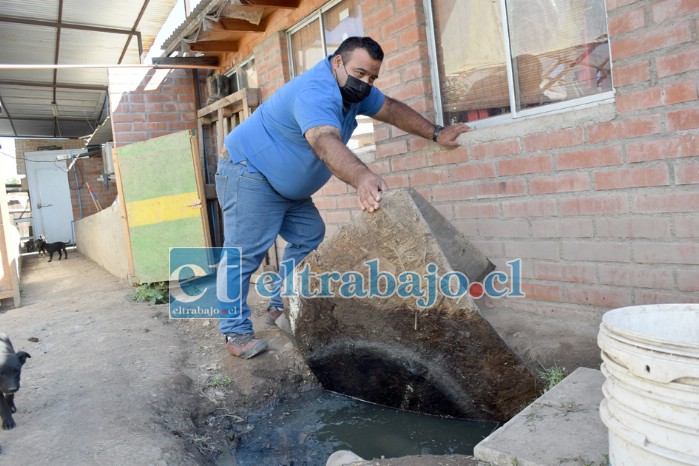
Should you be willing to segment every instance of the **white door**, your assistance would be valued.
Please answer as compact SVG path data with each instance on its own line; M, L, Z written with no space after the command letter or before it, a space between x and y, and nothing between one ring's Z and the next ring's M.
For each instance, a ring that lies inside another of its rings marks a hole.
M85 150L62 151L41 151L25 153L25 160L32 210L34 238L44 234L48 242L64 241L73 241L72 223L73 215L68 177L72 172L68 172L65 160Z

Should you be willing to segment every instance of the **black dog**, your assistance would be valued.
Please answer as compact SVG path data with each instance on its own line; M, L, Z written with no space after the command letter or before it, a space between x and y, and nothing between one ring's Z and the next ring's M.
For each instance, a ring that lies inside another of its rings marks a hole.
M27 358L31 357L28 353L23 351L15 352L8 336L4 333L0 333L0 417L2 420L2 428L8 430L14 428L16 425L11 414L16 412L16 407L14 403L14 394L20 389L20 379L21 369Z
M25 243L25 249L27 253L30 253L35 251L36 247L36 243L34 239L28 239Z
M66 247L73 245L69 242L61 242L47 243L44 238L40 237L38 241L38 248L40 256L43 252L43 255L49 254L50 258L48 262L52 262L53 254L58 251L60 261L64 254L67 260L67 254Z

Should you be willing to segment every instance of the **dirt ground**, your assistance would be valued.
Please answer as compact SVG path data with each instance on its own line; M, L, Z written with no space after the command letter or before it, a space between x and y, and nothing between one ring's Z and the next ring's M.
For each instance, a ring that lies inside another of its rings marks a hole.
M43 465L114 464L180 465L207 464L235 465L235 448L241 436L253 428L246 420L249 413L318 386L287 333L264 324L264 304L256 300L252 305L256 333L270 341L270 351L246 362L226 354L215 320L174 321L167 318L167 306L135 302L131 297L135 289L72 250L68 260L48 262L44 257L26 256L23 263L21 308L11 309L11 299L0 308L0 331L9 335L16 350L24 350L32 354L22 370L22 387L16 397L15 429L0 432L0 464ZM597 322L572 322L566 326L549 326L550 315L512 315L495 308L485 310L504 339L526 358L569 364L568 373L579 365L595 365L598 351L594 343ZM365 464L390 465L468 464L465 456L372 461Z
M22 386L16 397L15 429L0 432L0 464L32 465L57 464L150 464L154 465L235 464L227 452L235 447L238 437L251 428L245 421L247 413L257 408L275 403L278 398L316 387L316 383L287 336L277 329L256 321L258 334L270 340L270 351L253 360L243 361L227 355L215 321L174 321L167 318L167 305L152 305L132 301L133 288L72 250L68 260L48 262L35 256L24 257L21 308L7 310L7 301L0 313L0 330L9 335L16 350L23 350L32 354L22 370ZM261 303L255 310L256 320L264 313Z

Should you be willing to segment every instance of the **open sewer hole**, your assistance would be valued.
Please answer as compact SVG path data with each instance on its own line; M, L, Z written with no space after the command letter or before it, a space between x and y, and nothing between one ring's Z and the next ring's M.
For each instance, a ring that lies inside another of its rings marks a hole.
M491 421L474 421L419 414L368 403L325 390L313 390L293 399L289 399L272 408L252 415L247 421L255 427L242 437L235 455L239 466L273 465L324 466L329 456L336 450L349 449L366 460L416 455L473 454L474 446L499 427L499 423Z

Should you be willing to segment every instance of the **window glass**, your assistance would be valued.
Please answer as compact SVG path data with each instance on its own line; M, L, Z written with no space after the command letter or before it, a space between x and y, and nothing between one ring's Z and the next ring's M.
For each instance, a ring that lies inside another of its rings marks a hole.
M326 54L330 54L334 52L345 39L352 36L363 36L363 30L361 10L359 0L345 0L330 8L322 14L325 40L326 44Z
M603 1L508 0L508 24L515 82L515 93L518 109L542 105L552 102L569 100L611 90L609 50L606 28L606 15Z
M231 94L236 92L240 89L238 75L239 77L239 75L238 71L236 71L229 75L229 87L230 85L229 93L232 93Z
M294 75L299 75L306 71L312 67L325 57L325 52L323 48L319 19L316 19L294 33L290 37L290 45L292 53Z
M239 88L258 88L257 72L256 74L255 62L254 57L241 65L238 74Z
M523 110L602 94L612 90L609 46L604 0L433 0L432 5L441 102L445 123L472 121L503 114L515 115ZM503 23L507 24L507 30L503 30Z
M500 6L499 2L490 0L448 0L444 1L436 0L433 3L438 62L438 71L445 124L451 124L461 121L471 121L509 112L509 94L505 51Z

